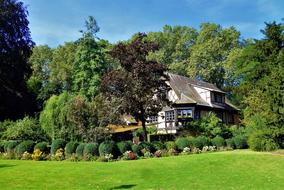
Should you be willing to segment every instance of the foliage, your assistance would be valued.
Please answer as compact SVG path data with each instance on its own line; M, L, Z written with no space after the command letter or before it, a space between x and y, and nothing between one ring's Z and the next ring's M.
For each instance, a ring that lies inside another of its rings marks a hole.
M177 146L174 141L167 141L169 142L165 142L166 149L168 150L172 149L177 150Z
M213 145L217 147L217 148L221 148L225 146L225 142L224 138L220 137L221 136L217 136L211 140L212 144Z
M26 151L21 155L21 160L31 160L32 158L32 154Z
M123 153L122 159L125 160L136 160L137 158L136 154L134 152L130 151L127 151Z
M84 147L83 155L86 156L86 155L95 156L99 156L99 144L97 143L87 143Z
M119 152L119 151L115 142L113 141L105 141L103 142L99 145L99 152L100 156L104 156L110 154L112 154L115 159L118 156Z
M222 28L220 25L212 23L203 23L201 25L199 33L197 37L196 42L191 49L191 54L187 70L189 77L201 79L214 84L221 88L230 85L230 81L224 80L230 77L226 77L227 73L232 73L231 69L234 69L234 67L226 67L226 60L231 52L240 47L240 34L234 27L226 28Z
M232 138L234 142L235 147L238 149L248 148L247 147L247 137L244 135L238 135Z
M60 148L56 150L55 154L52 155L51 160L56 161L63 161L65 159L64 154L64 149L62 148Z
M8 153L11 152L13 152L15 148L19 143L18 141L7 141L5 142L4 143L4 151Z
M65 151L64 152L67 157L69 157L74 153L76 152L77 146L80 144L77 142L71 141L67 143L65 147Z
M33 142L35 141L27 140L25 141L24 141L17 145L15 151L16 149L16 154L19 156L21 156L24 152L33 153L35 143Z
M77 146L76 151L76 156L79 156L77 157L82 158L83 157L84 149L84 148L86 144L85 143L81 143Z
M261 131L254 131L249 137L248 142L250 150L251 149L257 151L271 151L275 150L279 148L279 145L275 141L273 135L268 133L269 132Z
M54 155L58 149L64 149L66 143L65 142L63 139L55 139L57 140L53 140L51 146L51 155Z
M226 142L226 146L230 148L235 148L234 139L233 138L230 138L225 140Z
M0 54L0 98L1 102L0 107L0 121L7 119L17 119L24 116L24 115L33 113L36 109L35 99L28 91L26 85L26 80L30 73L30 68L27 62L32 51L31 50L35 43L32 41L30 31L28 27L29 21L27 20L28 12L26 7L21 1L15 0L0 0L0 25L1 27L0 44L1 49Z
M40 149L36 148L35 150L34 148L33 154L31 156L32 159L36 161L39 161L43 159L43 153Z
M41 142L37 143L34 147L34 150L38 149L42 152L44 153L48 153L49 148L48 147L48 143L46 142Z
M155 141L151 142L151 143L155 149L156 150L161 150L166 149L166 148L165 144L159 141Z
M157 50L157 44L147 41L144 34L139 34L131 43L127 44L120 43L115 46L111 52L111 54L114 58L118 59L121 66L121 68L112 71L104 75L102 82L102 90L108 99L112 99L112 97L121 99L121 104L118 108L122 113L126 113L131 115L142 122L142 126L144 131L144 141L147 137L146 124L145 126L146 120L149 116L156 115L167 102L166 99L166 92L168 88L166 84L167 76L165 75L166 67L163 65L155 61L147 60L147 57L151 51Z
M47 140L47 138L45 134L39 125L37 119L36 119L29 117L25 117L22 119L18 120L14 122L10 122L6 123L7 130L3 133L2 139L9 140L35 140L33 141L42 140Z
M118 148L121 154L123 154L128 151L132 151L131 145L133 144L129 141L120 141L122 142L118 142L117 145Z
M193 142L193 146L196 148L202 149L205 145L206 146L210 145L210 141L208 137L203 136L199 136L195 138L194 138Z
M181 138L177 138L177 141L176 139L175 143L177 146L178 150L183 151L185 147L190 147L190 141L185 137L179 137Z

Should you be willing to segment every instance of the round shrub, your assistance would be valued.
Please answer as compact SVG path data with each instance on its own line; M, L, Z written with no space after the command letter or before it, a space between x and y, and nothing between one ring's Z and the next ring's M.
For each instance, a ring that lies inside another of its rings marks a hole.
M220 137L221 136L217 136L211 140L212 144L218 148L224 147L225 146L225 142L224 138Z
M115 159L119 154L119 151L115 142L113 141L106 141L104 142L99 145L99 152L100 156L105 156L107 154L112 154Z
M144 154L144 152L148 152L153 153L155 152L155 148L154 147L151 143L147 142L141 142L141 143L137 145L133 145L132 148L133 152L139 155L139 156L143 156Z
M20 143L16 141L6 141L4 144L4 150L5 152L9 152L14 151L15 147Z
M85 147L85 143L81 143L77 146L76 151L76 156L80 157L81 159L83 157L84 147Z
M38 149L42 152L47 153L48 151L48 143L46 142L41 142L37 143L34 147L34 150Z
M155 151L159 150L163 150L167 148L166 147L165 144L159 141L153 141L152 144L155 149Z
M174 141L169 141L165 143L166 149L169 150L177 150L177 146Z
M190 147L190 142L187 138L183 137L178 138L175 142L175 143L177 146L178 150L182 151L185 147Z
M238 135L234 137L233 138L234 144L237 149L242 149L247 148L247 138L243 135Z
M26 141L24 141L20 143L20 144L16 146L16 152L18 155L22 155L24 152L33 153L34 147L34 143L35 145L34 141L28 140Z
M139 148L137 144L133 144L131 147L133 152L137 154L138 154L139 150L137 149Z
M98 143L89 143L85 145L84 148L83 155L89 156L87 155L94 156L99 156L99 147Z
M253 133L249 136L248 142L250 149L257 151L272 151L280 148L279 147L279 146L275 141L272 136L261 131L257 131Z
M76 149L79 144L80 143L76 142L70 141L72 142L68 142L65 147L65 153L67 156L71 156L72 154L76 152Z
M197 148L201 149L205 146L209 146L210 145L210 141L207 137L203 136L199 136L195 138L194 138L193 142L193 146Z
M234 140L231 138L225 140L226 142L226 146L234 149L235 147Z
M131 145L133 144L129 141L121 141L123 142L119 142L118 141L117 146L119 150L120 154L123 154L127 151L132 151Z
M60 150L60 148L64 149L65 145L65 141L61 139L55 139L57 140L53 140L51 146L51 154L54 155L59 148Z

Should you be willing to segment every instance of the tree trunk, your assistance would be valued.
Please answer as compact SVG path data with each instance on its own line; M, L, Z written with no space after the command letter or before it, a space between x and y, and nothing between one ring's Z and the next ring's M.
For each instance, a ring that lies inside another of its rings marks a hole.
M142 122L143 134L143 141L147 141L147 136L146 123L145 119L141 119L143 120L140 122Z

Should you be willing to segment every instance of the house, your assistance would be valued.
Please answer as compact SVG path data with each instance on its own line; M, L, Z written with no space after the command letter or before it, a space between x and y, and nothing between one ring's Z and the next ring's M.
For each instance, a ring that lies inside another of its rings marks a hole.
M170 73L168 73L169 77L168 85L170 86L170 90L168 92L168 98L172 104L170 107L165 107L159 112L157 116L150 117L147 121L147 125L153 125L157 127L157 133L176 133L178 129L182 127L185 123L194 119L198 119L203 117L207 115L211 112L215 113L224 123L229 124L234 124L238 123L238 108L231 104L225 95L225 92L221 90L214 85L206 82L195 80L182 76Z

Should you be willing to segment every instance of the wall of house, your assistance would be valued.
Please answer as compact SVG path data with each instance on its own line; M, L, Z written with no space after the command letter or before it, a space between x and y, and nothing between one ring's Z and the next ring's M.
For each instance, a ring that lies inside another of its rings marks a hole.
M179 99L175 92L173 91L175 90L169 90L168 93L168 97L169 101L174 102Z
M195 91L196 90L203 100L210 104L211 104L211 102L210 91L205 89L194 86Z
M175 122L166 122L165 112L163 111L164 112L159 112L158 120L158 124L156 125L157 127L157 133L161 134L172 133L176 133L176 129Z

